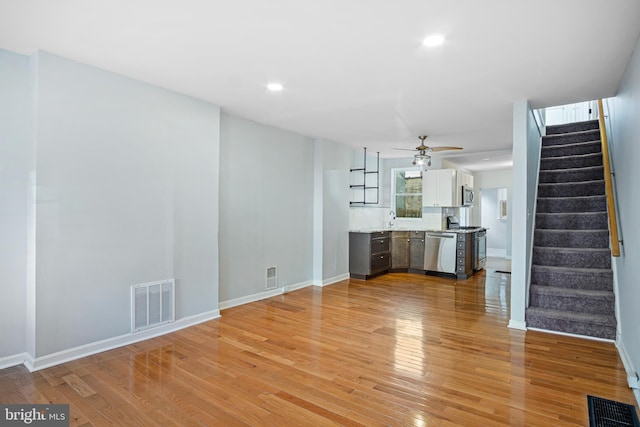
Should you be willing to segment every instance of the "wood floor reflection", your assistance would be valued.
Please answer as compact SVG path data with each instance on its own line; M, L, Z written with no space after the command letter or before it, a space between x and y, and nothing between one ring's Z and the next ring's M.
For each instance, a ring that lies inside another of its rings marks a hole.
M349 280L322 288L310 287L281 296L225 310L222 318L151 340L85 358L31 374L23 366L0 370L0 403L70 403L73 425L205 425L209 426L256 425L300 426L306 425L525 426L588 426L586 394L634 404L634 398L627 386L624 369L613 344L535 332L508 329L510 275L491 268L465 281L401 273L385 275L369 281Z

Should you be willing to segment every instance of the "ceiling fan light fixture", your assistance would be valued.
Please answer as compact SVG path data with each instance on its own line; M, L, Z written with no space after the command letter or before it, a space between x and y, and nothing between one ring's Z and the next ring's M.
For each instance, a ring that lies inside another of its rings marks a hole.
M414 157L413 165L424 167L427 166L431 166L431 157L427 155L421 154L415 154Z

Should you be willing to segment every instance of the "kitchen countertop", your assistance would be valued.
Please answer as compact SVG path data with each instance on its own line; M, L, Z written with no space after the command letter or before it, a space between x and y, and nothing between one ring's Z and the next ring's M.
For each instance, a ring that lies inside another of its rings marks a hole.
M355 229L349 230L349 232L364 233L370 233L392 231L414 231L437 232L462 233L464 234L473 233L479 230L487 230L487 228L479 226L471 229L452 229L448 230L436 229L427 229L415 227L411 228L389 228L377 227Z

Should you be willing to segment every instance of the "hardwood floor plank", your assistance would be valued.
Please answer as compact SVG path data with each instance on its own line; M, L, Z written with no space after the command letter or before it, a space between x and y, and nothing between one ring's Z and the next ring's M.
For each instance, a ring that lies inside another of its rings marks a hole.
M94 395L96 392L85 382L79 377L75 374L69 374L62 377L63 380L82 397L88 397Z

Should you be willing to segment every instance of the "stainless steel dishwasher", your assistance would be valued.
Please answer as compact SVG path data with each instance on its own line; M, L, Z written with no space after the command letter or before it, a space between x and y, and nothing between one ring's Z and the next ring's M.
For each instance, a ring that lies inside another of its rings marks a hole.
M446 232L425 232L425 252L424 256L425 264L425 270L439 272L456 274L456 233Z

